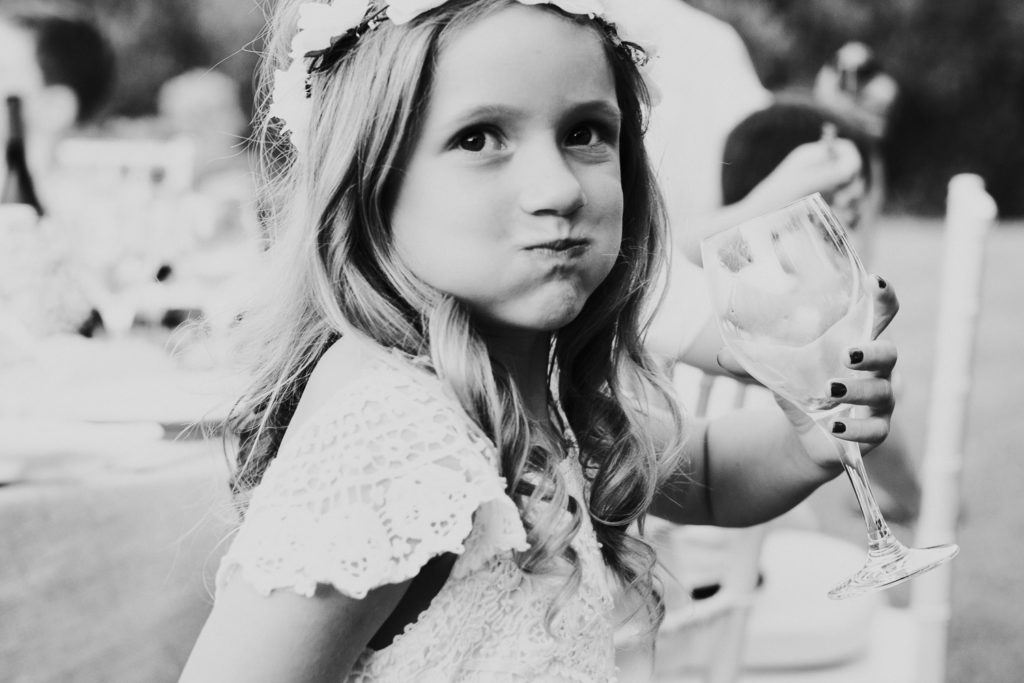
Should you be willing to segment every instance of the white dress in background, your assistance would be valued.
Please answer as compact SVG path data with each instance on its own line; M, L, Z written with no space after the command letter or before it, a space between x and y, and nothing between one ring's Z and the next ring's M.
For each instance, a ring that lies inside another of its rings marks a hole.
M582 584L566 601L548 631L546 624L547 609L564 586L564 574L525 575L515 563L511 552L528 547L518 508L506 494L496 450L434 376L370 342L350 334L339 342L361 356L360 374L286 440L253 494L246 517L218 571L218 589L230 580L245 580L264 595L281 589L312 597L318 584L329 585L349 597L362 598L374 587L412 579L430 558L446 552L460 554L446 583L425 611L385 649L363 652L347 681L397 683L535 681L590 683L615 680L611 593L596 537L587 514L573 544L582 565ZM578 459L569 456L562 465L570 491L582 504L585 489Z
M731 25L689 5L682 0L605 0L609 13L627 37L655 46L652 73L661 97L653 110L645 142L664 196L672 235L677 242L708 214L721 207L721 161L726 137L737 123L771 102L772 94L761 85L744 42ZM678 359L686 352L711 317L710 304L701 271L675 249L667 285L667 292L646 339L649 350L662 359ZM677 384L691 387L680 395L684 403L692 408L698 392L696 382L685 381Z

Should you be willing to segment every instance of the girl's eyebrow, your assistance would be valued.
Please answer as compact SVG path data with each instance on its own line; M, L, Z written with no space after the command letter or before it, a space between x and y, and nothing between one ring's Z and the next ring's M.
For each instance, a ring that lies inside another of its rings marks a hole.
M493 104L488 104L484 105L478 105L462 111L456 111L450 122L451 124L456 126L480 120L504 120L514 118L522 113L521 109L512 106Z
M569 113L572 116L583 114L602 117L612 122L619 123L622 119L622 114L620 108L612 102L604 99L600 99L580 103L570 108Z
M466 110L457 112L451 121L449 125L457 126L481 120L507 120L516 118L524 114L524 110L517 107L499 104L486 104L472 107ZM616 123L621 121L622 115L618 106L612 101L604 99L595 99L572 104L565 112L565 117L570 118L583 114L601 117Z

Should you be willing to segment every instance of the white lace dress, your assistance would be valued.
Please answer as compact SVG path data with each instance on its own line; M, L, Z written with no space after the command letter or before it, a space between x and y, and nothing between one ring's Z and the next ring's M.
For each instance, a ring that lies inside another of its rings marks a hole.
M285 441L252 497L246 517L221 564L216 581L219 588L235 574L264 594L283 588L310 597L320 583L358 599L377 586L409 580L433 557L447 552L459 554L447 582L424 612L384 649L364 651L347 681L399 683L537 681L590 683L615 680L614 649L611 624L612 596L594 532L586 515L573 544L582 565L581 587L563 606L550 629L546 625L547 609L564 585L564 576L525 575L512 560L512 551L528 547L516 504L506 495L495 447L476 427L435 377L395 355L361 341L354 343L365 357L357 380L344 388ZM567 458L564 466L572 494L583 501L584 486L577 459Z

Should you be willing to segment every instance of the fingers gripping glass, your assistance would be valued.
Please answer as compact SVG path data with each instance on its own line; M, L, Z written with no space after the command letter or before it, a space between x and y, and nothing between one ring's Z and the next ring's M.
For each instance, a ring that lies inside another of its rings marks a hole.
M849 347L870 339L873 323L873 300L866 285L867 275L845 237L843 229L820 195L816 194L706 239L702 244L704 268L710 284L713 306L725 343L748 372L767 387L794 403L833 439L827 428L831 419L849 414L852 408L831 397L827 391L831 379L861 375L842 362ZM921 549L907 548L892 535L872 494L857 443L836 439L842 447L842 463L851 482L864 517L868 538L868 558L863 568L828 594L837 599L893 586L953 558L959 550L955 544Z

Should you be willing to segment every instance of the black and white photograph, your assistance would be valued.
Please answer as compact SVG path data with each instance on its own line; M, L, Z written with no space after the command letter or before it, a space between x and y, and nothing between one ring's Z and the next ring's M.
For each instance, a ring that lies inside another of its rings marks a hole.
M1024 182L1024 3L1007 0L0 0L0 611L0 683L1018 683L1024 666L1022 458Z

